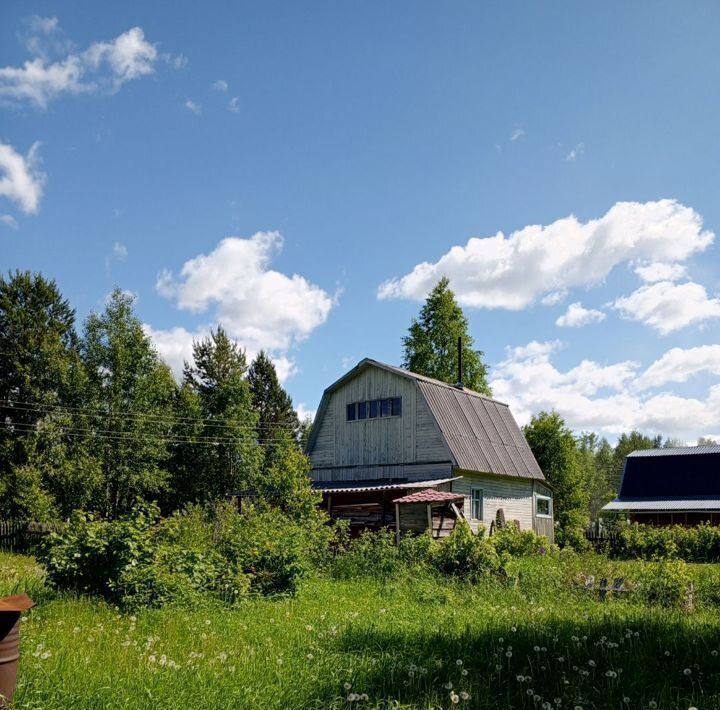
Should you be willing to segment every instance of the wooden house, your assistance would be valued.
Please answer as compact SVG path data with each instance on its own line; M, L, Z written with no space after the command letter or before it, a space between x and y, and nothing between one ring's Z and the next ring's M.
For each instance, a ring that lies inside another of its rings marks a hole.
M618 498L603 507L604 511L623 512L631 522L659 525L698 525L702 523L720 524L720 446L702 446L639 450L635 451L626 457Z
M334 517L349 519L353 527L391 527L417 531L430 525L436 537L449 532L458 516L464 517L475 531L481 524L489 531L500 508L507 521L516 520L522 529L531 529L553 540L553 494L507 405L458 385L454 386L367 358L325 390L315 419L307 450L312 466L313 485L324 494L324 503ZM428 496L427 491L445 492L453 496ZM425 491L428 500L412 496Z

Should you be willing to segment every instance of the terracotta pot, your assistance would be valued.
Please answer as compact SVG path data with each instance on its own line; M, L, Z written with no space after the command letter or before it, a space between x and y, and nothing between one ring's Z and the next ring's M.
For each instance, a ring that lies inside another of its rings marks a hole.
M10 706L16 685L19 657L20 631L20 619L21 613L35 605L26 594L22 594L0 599L0 708L6 708Z

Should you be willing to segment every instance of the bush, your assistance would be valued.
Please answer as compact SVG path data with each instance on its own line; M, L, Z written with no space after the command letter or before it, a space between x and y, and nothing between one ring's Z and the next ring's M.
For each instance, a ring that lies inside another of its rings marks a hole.
M42 554L50 580L56 587L100 595L126 607L198 603L212 598L228 603L240 601L250 593L269 595L295 592L300 579L325 558L332 533L319 513L302 523L276 510L259 512L252 509L242 515L226 504L208 509L192 506L161 521L157 506L142 503L135 507L127 516L111 521L98 520L87 514L77 512L62 532L51 534Z
M350 540L346 547L334 560L331 571L336 578L347 579L362 577L372 577L385 579L397 573L404 564L399 548L395 543L395 536L390 530L368 531L363 532L357 537ZM403 541L406 550L410 550L408 541Z
M658 562L644 565L638 577L639 591L644 601L650 604L666 607L680 607L685 600L688 587L692 579L686 563L680 560Z
M621 525L617 536L610 545L610 554L625 558L638 558L648 560L681 559L687 562L720 562L720 527L704 524L697 527L685 527L678 525L666 527L659 527L648 525L630 524L632 525Z
M548 540L543 536L538 536L533 530L520 530L519 526L515 524L511 524L501 527L497 527L495 534L488 538L499 554L507 553L512 556L524 556L540 554L548 550L549 546Z
M437 570L445 574L473 580L481 578L498 571L500 567L500 559L493 545L485 538L482 531L475 536L467 523L463 521L457 525L449 536L438 543L433 552L431 560Z

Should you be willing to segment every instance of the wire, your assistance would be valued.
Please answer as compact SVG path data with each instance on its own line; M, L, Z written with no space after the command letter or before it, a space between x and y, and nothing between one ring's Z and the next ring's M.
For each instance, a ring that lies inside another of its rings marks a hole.
M238 437L231 439L221 439L210 437L180 437L176 435L164 436L160 435L144 434L137 432L112 432L108 430L99 430L75 428L59 425L62 435L74 436L111 441L153 441L161 443L182 444L230 445L242 443L253 443L264 446L274 443L275 439L256 439L248 437ZM0 422L0 426L4 427L20 434L35 433L43 432L36 425L10 422Z
M171 423L186 422L191 425L201 423L209 427L230 429L234 430L241 429L255 430L260 429L267 429L276 430L282 428L293 428L297 427L297 422L292 420L285 420L270 424L248 424L240 420L182 417L167 415L140 414L124 412L110 412L100 408L67 406L25 402L18 400L0 399L0 406L4 405L6 409L34 412L52 413L56 412L67 413L79 412L93 416L99 416L111 419L137 419L159 423ZM221 422L233 422L225 425Z

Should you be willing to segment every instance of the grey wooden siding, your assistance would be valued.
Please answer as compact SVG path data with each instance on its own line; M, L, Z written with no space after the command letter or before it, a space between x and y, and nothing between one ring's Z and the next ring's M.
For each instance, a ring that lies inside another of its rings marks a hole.
M475 532L481 524L489 532L491 524L495 519L498 508L503 508L506 521L517 520L521 529L533 529L533 479L502 477L491 474L481 474L464 471L457 471L455 475L463 475L462 479L453 482L452 487L453 492L458 492L465 495L463 513ZM483 517L481 521L472 519L471 500L471 488L481 488L483 492Z
M395 468L406 464L425 463L435 464L452 461L450 453L424 399L419 394L415 381L384 369L369 367L331 393L318 426L318 433L309 455L314 469L326 469L319 479L320 471L314 471L316 480L351 480L355 478L390 478L399 476ZM387 397L402 397L402 416L350 421L346 420L346 404ZM328 469L345 470L339 477L327 478ZM446 466L438 470L440 476L447 474ZM370 471L361 467L373 467Z

